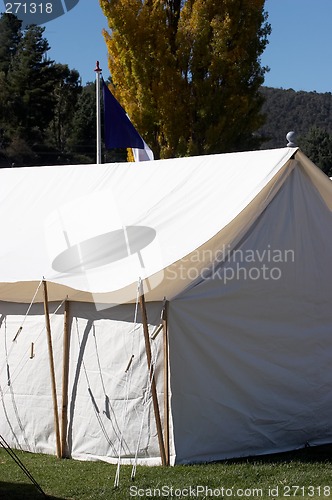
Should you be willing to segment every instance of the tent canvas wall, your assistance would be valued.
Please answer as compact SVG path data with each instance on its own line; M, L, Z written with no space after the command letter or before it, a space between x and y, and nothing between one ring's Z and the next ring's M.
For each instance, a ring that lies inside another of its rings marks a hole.
M329 368L332 353L331 268L332 235L331 230L332 188L330 180L295 147L271 150L156 161L137 165L119 164L1 169L0 205L2 228L0 291L0 381L1 387L0 432L11 445L32 451L55 453L55 438L42 290L43 276L47 283L59 414L64 413L64 437L67 453L74 458L116 461L120 454L125 460L153 464L161 463L150 387L137 282L143 281L161 421L167 423L167 386L164 381L164 339L159 327L167 299L167 326L169 345L170 423L168 427L171 463L188 463L278 452L332 441L332 374ZM68 387L68 403L62 413L63 399L64 299L69 301L68 329L70 336Z

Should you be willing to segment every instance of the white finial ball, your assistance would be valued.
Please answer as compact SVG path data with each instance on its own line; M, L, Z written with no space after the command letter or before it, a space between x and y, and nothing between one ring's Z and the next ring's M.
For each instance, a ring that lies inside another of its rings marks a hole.
M291 131L287 133L286 138L288 142L287 145L287 147L295 147L297 146L296 141L296 133L293 131Z

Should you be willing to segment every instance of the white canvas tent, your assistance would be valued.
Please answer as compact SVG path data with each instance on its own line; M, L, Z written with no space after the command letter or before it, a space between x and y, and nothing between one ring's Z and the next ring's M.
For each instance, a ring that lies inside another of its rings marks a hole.
M0 173L1 254L0 279L0 433L12 446L35 452L56 453L55 413L59 414L62 452L77 459L125 460L151 464L161 464L160 439L145 354L144 326L149 330L153 370L166 457L172 463L189 463L278 452L332 442L332 309L331 305L332 187L330 180L295 147L271 150L166 160L134 164L84 165L2 169ZM43 283L47 284L57 403L54 412L44 308ZM144 307L138 293L138 281L142 280L148 321L144 322ZM64 331L69 335L69 359L65 354ZM69 313L64 315L65 303L69 305Z

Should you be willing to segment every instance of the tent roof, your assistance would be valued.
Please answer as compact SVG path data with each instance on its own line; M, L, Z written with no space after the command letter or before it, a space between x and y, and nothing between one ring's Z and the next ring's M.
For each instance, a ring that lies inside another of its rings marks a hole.
M220 243L229 244L239 238L275 194L294 165L294 155L309 165L309 160L296 148L278 149L154 161L154 162L16 168L0 169L0 202L2 234L0 277L0 300L30 302L38 284L44 276L49 283L49 300L62 300L67 295L72 300L119 303L135 300L138 280L144 278L147 300L162 300L164 296L171 298L184 289L195 277L195 271L202 267L211 256L205 255L204 250L217 248ZM191 268L184 279L179 275L183 265ZM332 201L331 190L326 196Z

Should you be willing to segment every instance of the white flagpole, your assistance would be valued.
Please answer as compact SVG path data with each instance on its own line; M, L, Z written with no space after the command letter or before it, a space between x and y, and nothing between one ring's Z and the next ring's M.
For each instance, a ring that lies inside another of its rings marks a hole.
M96 162L97 164L101 164L101 123L100 102L100 74L102 71L100 67L99 66L99 61L96 61L96 67L94 71L96 72Z

